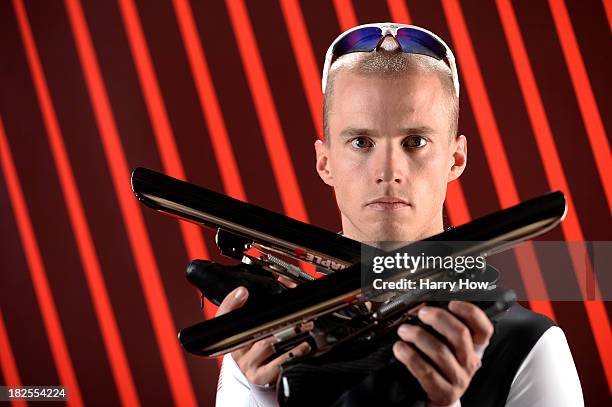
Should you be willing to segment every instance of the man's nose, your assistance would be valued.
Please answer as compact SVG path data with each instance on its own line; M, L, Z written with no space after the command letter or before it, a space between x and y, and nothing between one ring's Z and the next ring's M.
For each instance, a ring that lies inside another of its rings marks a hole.
M376 183L396 183L400 184L404 181L405 177L403 165L403 151L393 146L389 145L377 152L374 165Z

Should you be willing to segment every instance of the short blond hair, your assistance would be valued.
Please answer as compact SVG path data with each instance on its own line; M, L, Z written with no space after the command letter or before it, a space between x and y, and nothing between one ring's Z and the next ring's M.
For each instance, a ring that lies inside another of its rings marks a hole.
M347 54L340 57L332 64L327 81L323 104L323 126L325 143L330 139L328 117L332 96L334 92L334 84L336 76L339 72L348 71L364 75L379 75L391 77L417 73L435 73L439 77L448 100L448 107L450 123L450 137L455 136L458 130L459 100L456 93L451 70L445 62L425 55L405 53L393 46L383 47L370 52ZM383 46L386 42L393 43L396 41L384 41Z

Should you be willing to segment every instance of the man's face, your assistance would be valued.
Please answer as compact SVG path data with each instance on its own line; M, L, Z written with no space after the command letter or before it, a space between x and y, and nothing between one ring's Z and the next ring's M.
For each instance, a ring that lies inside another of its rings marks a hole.
M466 160L466 141L464 136L450 136L449 100L436 73L416 73L390 77L373 74L365 75L345 70L337 73L328 114L329 141L325 145L319 141L315 144L317 155L317 170L324 181L334 188L337 201L342 217L343 232L347 236L360 241L408 241L421 239L443 231L442 208L448 182L457 178L464 169Z

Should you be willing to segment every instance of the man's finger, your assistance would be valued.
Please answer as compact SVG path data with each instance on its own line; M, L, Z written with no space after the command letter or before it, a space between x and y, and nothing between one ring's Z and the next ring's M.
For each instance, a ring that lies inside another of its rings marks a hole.
M250 359L250 364L259 368L267 358L268 359L273 353L273 349L272 345L277 339L273 337L270 337L257 342L253 345L248 353L244 357Z
M419 382L431 401L441 405L448 405L454 402L453 398L453 386L449 383L437 372L435 368L425 361L411 346L404 342L399 341L394 344L393 349L394 356L403 364L405 365L410 372Z
M447 339L452 348L457 360L462 366L467 367L470 361L470 357L474 350L471 334L467 326L449 312L441 308L435 307L426 307L420 309L418 315L419 319L424 323L430 326Z
M240 363L247 363L242 359L248 359L249 364L258 366L261 363L251 363L252 355L258 355L262 349L262 345L267 343L271 343L275 341L274 337L269 337L264 339L250 344L246 346L240 348L232 352L232 356L237 363L240 359ZM251 353L251 350L255 348L256 349L255 353ZM268 357L270 355L266 355L264 359ZM268 346L268 348L272 348Z
M220 305L217 311L216 316L222 315L239 308L243 306L246 301L248 297L248 290L244 287L238 287L229 293L224 299Z
M462 374L463 368L459 364L449 348L439 340L422 328L417 326L405 324L399 328L398 333L399 337L405 341L413 344L426 355L427 355L445 377L447 381L453 384L462 384L463 377Z
M467 302L459 301L451 301L449 304L449 310L458 316L467 324L471 331L474 345L484 345L488 344L494 330L492 323L483 311L475 305Z
M294 288L298 285L295 282L281 275L280 274L277 278L277 281L289 288Z
M264 366L262 366L260 372L258 372L261 376L267 378L266 383L270 383L276 380L279 372L279 367L284 363L293 358L302 356L306 354L311 350L310 346L307 342L303 342L291 350L281 355L273 360L269 363Z

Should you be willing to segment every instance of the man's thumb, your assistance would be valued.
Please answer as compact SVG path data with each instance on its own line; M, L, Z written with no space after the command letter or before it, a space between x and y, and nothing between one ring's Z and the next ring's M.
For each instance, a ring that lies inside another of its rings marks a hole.
M244 287L238 287L229 293L224 299L220 305L216 314L216 316L219 316L239 308L243 306L246 301L248 297L248 290Z

